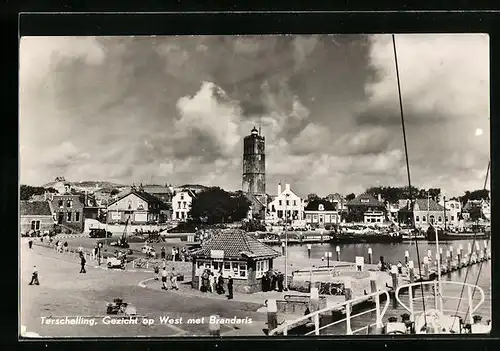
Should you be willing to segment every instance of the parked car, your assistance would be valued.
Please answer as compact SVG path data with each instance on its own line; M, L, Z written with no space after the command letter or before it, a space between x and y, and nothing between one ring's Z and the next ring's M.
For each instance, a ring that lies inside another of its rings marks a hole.
M89 234L90 238L99 238L112 237L112 233L108 231L107 230L107 233L105 229L90 229L90 233Z

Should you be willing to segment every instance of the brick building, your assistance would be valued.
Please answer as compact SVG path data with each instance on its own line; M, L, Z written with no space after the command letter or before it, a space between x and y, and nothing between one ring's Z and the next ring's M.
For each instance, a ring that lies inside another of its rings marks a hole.
M67 231L80 233L83 232L84 226L84 203L81 202L81 195L65 194L51 196L50 205L54 219L63 231Z

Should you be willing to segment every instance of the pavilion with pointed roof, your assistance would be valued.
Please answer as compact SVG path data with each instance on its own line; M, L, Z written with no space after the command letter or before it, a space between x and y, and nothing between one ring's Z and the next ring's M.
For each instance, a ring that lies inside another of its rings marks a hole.
M230 229L232 230L222 230L215 234L208 240L202 243L201 248L192 254L192 274L193 278L192 283L192 287L199 290L201 286L201 276L206 268L215 274L221 272L226 281L231 275L234 285L234 291L248 293L252 293L262 291L262 276L268 271L273 268L273 260L281 254L269 246L257 240L256 238L242 230Z

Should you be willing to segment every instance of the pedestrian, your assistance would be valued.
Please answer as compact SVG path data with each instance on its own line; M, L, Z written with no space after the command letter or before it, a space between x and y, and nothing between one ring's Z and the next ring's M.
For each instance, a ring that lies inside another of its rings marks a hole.
M56 241L54 248L56 251L57 253L59 245L59 241L60 240Z
M184 246L181 250L181 259L184 263L186 255L186 250Z
M29 239L28 243L29 249L32 249L33 242L32 239Z
M398 273L398 274L402 274L402 263L399 261L397 265Z
M165 259L166 257L166 250L164 246L162 246L161 249L161 259Z
M70 251L69 250L68 244L66 240L63 245L65 253L66 252Z
M178 290L177 277L177 275L175 271L175 267L172 267L171 278L171 285L172 289Z
M222 272L219 272L218 281L218 294L224 294L225 292L224 285L224 281L223 277Z
M213 293L217 292L216 291L216 288L215 277L213 272L211 272L209 276L210 291Z
M83 252L80 251L80 253L81 269L79 273L86 273L85 267L86 261L85 257Z
M283 291L283 286L284 276L280 271L278 274L277 281L278 287L278 291L281 292Z
M95 258L97 261L99 248L96 244L96 246L93 251L94 260Z
M201 289L202 292L207 292L209 289L209 280L208 269L205 269L202 274L201 277L202 286Z
M167 275L168 275L165 266L162 271L162 289L167 290L168 290L167 285Z
M175 247L172 247L171 251L172 257L172 261L175 261Z
M39 284L38 273L36 266L34 266L33 269L32 278L30 283L29 284L29 285L33 285L33 284L37 285L41 285Z
M166 269L166 260L163 260L163 264L162 262L163 267L161 268Z
M228 279L227 288L228 286L228 299L233 299L233 280L231 276L229 276Z
M156 265L154 267L154 280L159 280L159 267L160 266Z

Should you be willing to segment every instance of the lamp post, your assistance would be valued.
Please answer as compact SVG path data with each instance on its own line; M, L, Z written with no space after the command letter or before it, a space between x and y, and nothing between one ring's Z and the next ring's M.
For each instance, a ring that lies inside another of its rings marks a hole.
M285 218L285 225L284 229L285 233L285 280L284 290L287 291L288 289L288 239L287 230L288 218L287 209L288 205L287 204L289 195L287 192L285 195L285 214L284 212Z

